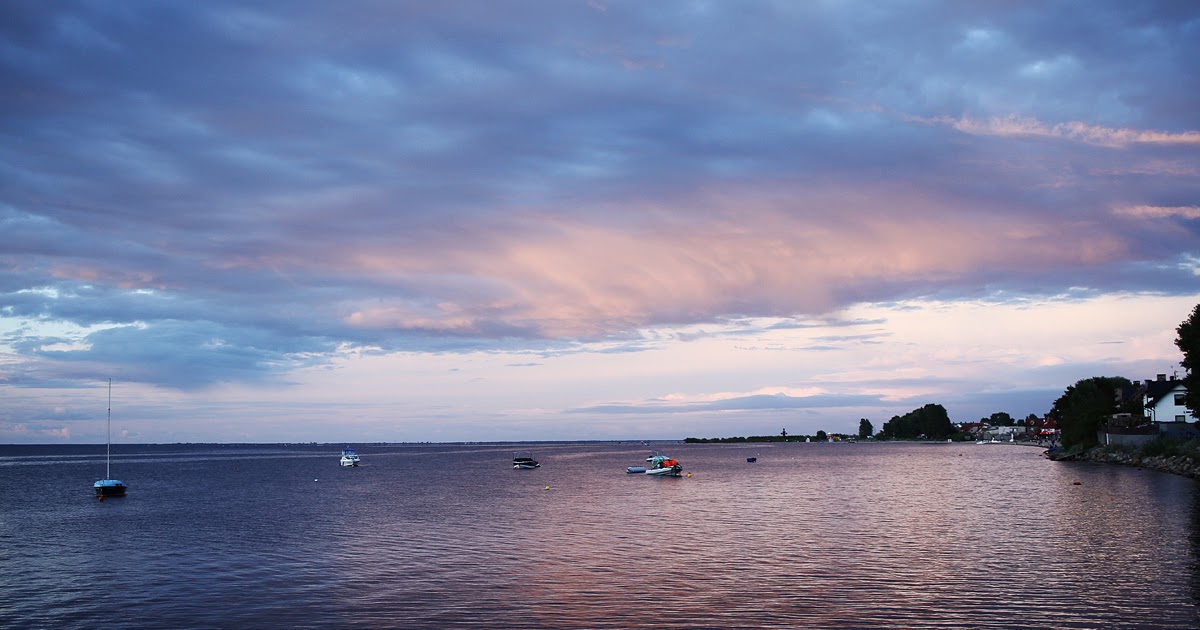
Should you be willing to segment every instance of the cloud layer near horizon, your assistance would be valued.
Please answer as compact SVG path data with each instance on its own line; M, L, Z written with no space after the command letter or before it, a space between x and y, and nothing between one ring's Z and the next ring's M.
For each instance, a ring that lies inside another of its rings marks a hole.
M1190 3L1058 2L985 7L933 1L889 8L857 3L614 3L562 2L359 3L351 9L326 3L6 3L0 7L0 79L8 88L0 113L0 387L64 387L118 369L126 380L187 392L225 384L283 384L349 353L536 352L637 351L653 333L762 317L803 320L866 304L911 300L1121 294L1196 296L1200 176L1200 10ZM10 423L24 423L35 411L11 411ZM830 396L875 396L870 392L826 392Z

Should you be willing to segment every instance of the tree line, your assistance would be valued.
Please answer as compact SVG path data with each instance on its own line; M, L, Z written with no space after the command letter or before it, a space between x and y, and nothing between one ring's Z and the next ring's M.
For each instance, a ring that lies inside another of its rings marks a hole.
M1144 415L1143 400L1139 389L1126 377L1090 377L1069 386L1053 404L1047 416L1058 423L1063 448L1084 448L1096 445L1099 430L1114 415L1126 413L1139 418ZM943 440L960 435L951 422L945 408L939 404L927 404L901 416L894 416L883 425L878 435L881 439L918 439ZM1185 357L1180 365L1186 370L1182 382L1186 390L1185 405L1195 419L1200 416L1200 369L1200 318L1200 303L1179 326L1175 343ZM831 436L820 430L815 436L789 436L785 429L780 435L719 438L686 438L685 442L746 442L827 441ZM995 426L1013 426L1020 423L1003 411L980 420ZM873 424L863 417L859 424L858 439L875 437ZM848 439L853 436L834 434L835 438ZM1036 415L1030 413L1025 422L1037 419Z
M1113 415L1126 413L1139 418L1144 417L1143 400L1131 381L1123 377L1094 377L1079 381L1070 387L1057 399L1048 415L1057 421L1062 434L1062 443L1065 448L1085 448L1097 445L1099 431ZM1200 304L1197 304L1187 319L1176 328L1177 336L1175 343L1184 356L1180 364L1186 371L1181 381L1185 388L1184 404L1194 418L1200 417L1200 372L1196 369L1200 364Z

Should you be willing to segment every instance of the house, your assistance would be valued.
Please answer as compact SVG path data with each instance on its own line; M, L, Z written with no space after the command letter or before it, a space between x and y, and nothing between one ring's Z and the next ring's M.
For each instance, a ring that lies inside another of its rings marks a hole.
M955 426L959 432L966 433L973 435L978 435L985 431L991 425L981 422L970 422L966 423L957 423Z
M1027 424L1027 431L1039 437L1048 437L1052 438L1060 433L1057 420L1046 416L1046 417L1030 419Z
M1147 380L1140 390L1143 397L1144 416L1136 417L1123 413L1114 415L1098 433L1098 438L1101 444L1145 445L1162 436L1174 439L1188 440L1200 438L1200 427L1188 420L1195 420L1184 403L1186 389L1182 381L1173 376L1168 380L1165 374L1158 374L1155 380ZM1125 392L1119 392L1118 398L1129 395Z
M1195 419L1187 408L1184 402L1186 391L1182 381L1173 376L1168 380L1165 374L1159 374L1154 381L1147 380L1143 400L1145 416L1155 423L1186 422Z

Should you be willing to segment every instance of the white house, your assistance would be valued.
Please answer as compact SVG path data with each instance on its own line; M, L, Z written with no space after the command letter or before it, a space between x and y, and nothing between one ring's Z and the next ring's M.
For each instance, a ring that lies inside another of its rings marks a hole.
M1184 396L1186 392L1183 382L1178 380L1173 376L1168 381L1165 374L1158 374L1156 380L1147 382L1144 397L1145 416L1155 423L1178 422L1186 422L1194 420L1184 403Z

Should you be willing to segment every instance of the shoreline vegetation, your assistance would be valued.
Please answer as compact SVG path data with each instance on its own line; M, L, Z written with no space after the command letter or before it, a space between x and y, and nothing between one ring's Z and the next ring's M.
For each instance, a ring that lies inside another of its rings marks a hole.
M1150 469L1188 477L1194 479L1200 479L1200 442L1160 439L1139 447L1113 445L1074 449L1063 451L1047 451L1047 457L1055 461L1081 461L1118 464Z
M1069 449L1052 448L1045 451L1045 456L1052 461L1065 462L1075 461L1117 464L1149 469L1187 477L1193 479L1200 479L1200 442L1175 440L1164 438L1139 446L1110 445L1106 446L1077 447ZM685 437L684 443L701 444L711 443L715 444L779 442L805 443L852 442L889 443L904 442L944 444L943 440L888 440L866 439L859 440L849 436L836 440L805 440L814 436L797 435L793 436L759 436L708 438ZM1019 440L1010 444L1018 446L1046 448L1046 442ZM954 444L972 444L971 440L953 440Z

